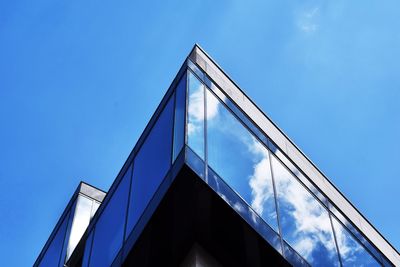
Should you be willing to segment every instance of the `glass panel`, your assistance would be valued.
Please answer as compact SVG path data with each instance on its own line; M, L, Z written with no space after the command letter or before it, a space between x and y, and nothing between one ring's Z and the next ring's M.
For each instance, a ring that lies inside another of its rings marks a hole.
M80 240L88 225L89 225L91 213L92 205L92 200L85 197L79 194L77 201L70 235L67 249L66 258L65 262L68 260L76 246Z
M366 239L353 225L353 224L348 221L342 214L343 213L339 212L330 202L329 206L330 210L331 210L338 220L340 222L346 227L346 229L356 237L375 257L376 258L380 259L384 262L386 261L383 255L368 241Z
M208 182L207 182L214 191L252 226L263 238L278 251L280 252L282 251L280 239L279 235L269 226L265 223L261 217L251 208L248 205L237 193L210 168L208 168Z
M75 200L70 210L70 214L67 225L67 229L65 235L63 247L61 254L59 265L60 267L64 266L64 264L66 261L67 248L68 248L69 241L72 225L76 208L77 200L79 196L78 194L78 196Z
M59 227L51 243L48 247L39 265L41 267L51 267L58 266L60 260L61 252L63 248L64 241L67 228L68 220L70 212L64 218L62 223Z
M205 178L205 165L204 161L199 158L189 147L186 147L186 162L191 168L195 173L203 179Z
M127 207L130 181L132 170L132 166L130 166L121 181L99 218L96 224L96 228L90 262L90 266L100 267L105 266L110 266L121 247L122 246Z
M97 202L98 201L93 201L92 209L90 219L92 219L99 207L101 203Z
M284 248L284 253L286 260L288 260L293 266L300 267L306 267L310 266L298 253L285 242L283 242Z
M204 160L204 86L189 70L188 75L189 84L188 93L188 111L187 134L187 141L192 150L197 154Z
M203 80L205 75L204 74L191 60L188 60L188 66L192 69L195 74L196 72L196 76L197 74L199 78Z
M332 221L336 236L338 246L343 266L380 266L380 264L369 254L365 248L356 241L355 237L351 235L345 227L332 215Z
M93 234L93 230L92 230L89 235L86 241L85 246L83 257L82 263L82 267L88 267L90 255L92 246Z
M271 157L272 169L276 187L279 212L282 234L283 238L304 258L313 266L339 266L339 262L328 212L300 183L275 157Z
M186 92L186 74L181 79L176 89L175 115L174 122L174 138L173 157L173 161L174 161L183 147L184 143L184 138L185 116L185 112L186 100L185 96Z
M173 118L173 98L171 98L159 117L143 144L135 158L131 193L130 194L130 199L126 237L127 237L137 222L153 196L166 174L170 167L171 163L172 122Z
M208 162L209 166L237 192L275 231L278 231L274 195L268 150L243 126L209 90L207 90L207 122Z

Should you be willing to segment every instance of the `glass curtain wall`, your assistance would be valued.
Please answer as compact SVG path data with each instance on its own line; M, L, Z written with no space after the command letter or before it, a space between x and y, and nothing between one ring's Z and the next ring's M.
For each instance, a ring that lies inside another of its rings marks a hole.
M69 213L65 216L54 237L47 249L42 259L39 264L40 267L60 266L61 256L62 251L65 238L68 226L69 216L70 218L70 212L67 212ZM64 264L62 263L61 267Z
M269 148L267 139L233 103L207 78L204 74L198 75L201 71L191 62L194 73L188 70L187 144L190 148L187 157L188 164L201 176L207 173L205 180L211 185L217 183L208 179L217 175L235 192L240 196L244 203L231 199L219 191L220 196L240 214L247 209L252 211L280 236L284 249L280 252L295 265L332 266L382 266L361 244L358 240L339 223L321 201L282 163ZM202 165L192 158L199 158L207 163ZM198 166L206 166L204 172Z
M83 267L92 266L109 266L113 264L124 243L128 238L148 206L157 190L166 177L171 167L173 162L178 156L184 145L185 132L186 80L186 75L183 75L177 85L174 91L164 105L144 139L140 147L134 155L133 159L120 181L109 197L104 203L104 207L89 235L86 242L83 259Z
M98 202L91 198L87 197L80 193L78 193L66 216L62 220L62 222L57 231L54 237L43 256L38 266L43 267L64 266L64 264L69 258L73 250L76 246L84 233L98 206Z

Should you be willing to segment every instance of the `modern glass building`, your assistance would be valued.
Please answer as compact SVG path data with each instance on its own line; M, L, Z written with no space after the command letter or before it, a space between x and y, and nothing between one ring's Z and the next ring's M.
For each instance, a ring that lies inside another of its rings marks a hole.
M400 266L400 255L391 245L299 149L245 94L199 46L195 45L185 61L111 187L103 200L104 193L97 190L97 195L85 194L85 201L80 200L80 192L75 194L38 258L33 266L82 266L86 267L121 266ZM102 203L94 216L94 212L101 201Z

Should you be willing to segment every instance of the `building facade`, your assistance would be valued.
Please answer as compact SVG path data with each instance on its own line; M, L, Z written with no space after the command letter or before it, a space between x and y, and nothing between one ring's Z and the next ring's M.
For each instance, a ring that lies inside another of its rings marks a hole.
M357 210L307 157L296 146L243 92L199 46L195 45L175 78L94 216L88 223L84 223L79 238L74 237L73 246L69 246L71 238L58 241L59 264L48 264L44 259L50 251L48 243L55 243L58 234L52 234L34 266L249 266L400 266L400 255L387 241ZM60 229L70 212L67 207L55 230Z

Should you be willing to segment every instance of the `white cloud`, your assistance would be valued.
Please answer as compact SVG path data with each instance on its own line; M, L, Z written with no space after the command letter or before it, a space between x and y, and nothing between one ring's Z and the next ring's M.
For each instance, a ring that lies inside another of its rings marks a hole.
M204 92L205 88L200 82L198 88L192 88L191 90L192 92L189 97L189 103L188 112L189 116L188 129L188 135L193 134L202 129L202 125L204 121L204 114L205 116L204 107ZM219 100L207 90L207 119L210 120L216 117L218 114L219 104L220 106Z
M199 87L190 94L189 99L189 104L188 111L190 118L194 120L195 121L203 121L204 119L204 95L203 90Z
M330 257L334 257L336 250L331 225L328 213L319 202L313 198L311 194L307 191L289 174L285 168L281 166L277 166L279 163L275 160L277 164L274 164L273 170L277 189L280 200L286 203L290 208L285 210L286 214L290 215L296 228L292 235L292 240L291 245L305 258L312 263L313 262L312 253L318 244L323 244L330 253Z
M301 31L309 34L313 33L317 31L319 27L317 21L320 11L319 7L315 7L311 9L301 12L297 20L297 25Z

